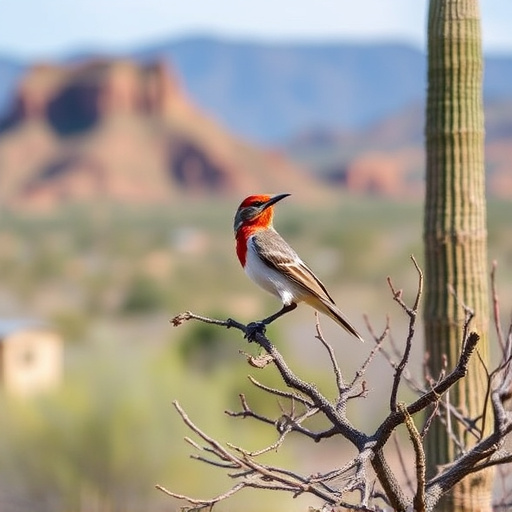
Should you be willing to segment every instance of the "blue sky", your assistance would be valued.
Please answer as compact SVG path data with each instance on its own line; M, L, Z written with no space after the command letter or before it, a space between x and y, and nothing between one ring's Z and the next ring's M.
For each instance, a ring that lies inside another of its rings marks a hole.
M205 34L265 41L299 40L304 41L353 40L396 40L409 42L419 47L424 47L428 0L139 0L0 0L0 53L29 59L54 57L85 49L122 51L143 44L193 34ZM512 54L512 0L481 0L484 51Z

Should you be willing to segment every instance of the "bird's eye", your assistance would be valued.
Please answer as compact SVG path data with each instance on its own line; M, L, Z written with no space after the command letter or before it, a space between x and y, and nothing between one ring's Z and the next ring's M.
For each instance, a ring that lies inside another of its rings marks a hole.
M257 207L259 207L263 205L264 203L261 201L254 201L252 204L252 206Z

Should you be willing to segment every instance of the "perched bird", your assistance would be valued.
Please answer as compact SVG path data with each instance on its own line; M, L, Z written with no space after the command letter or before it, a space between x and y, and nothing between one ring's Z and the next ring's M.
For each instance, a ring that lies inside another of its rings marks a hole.
M253 195L248 197L240 204L234 219L234 226L237 256L247 275L257 284L265 290L281 299L283 306L281 310L259 322L253 323L253 329L261 329L284 314L295 309L300 302L305 302L318 311L330 317L352 335L363 341L361 336L340 311L322 283L273 227L273 209L275 204L291 194L280 194L276 195Z

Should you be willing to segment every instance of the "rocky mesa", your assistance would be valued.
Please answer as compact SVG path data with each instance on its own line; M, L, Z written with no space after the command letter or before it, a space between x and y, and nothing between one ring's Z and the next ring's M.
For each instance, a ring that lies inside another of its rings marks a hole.
M278 153L261 149L231 134L190 100L170 66L162 61L142 65L131 60L95 59L73 65L38 64L32 67L19 84L9 110L0 123L0 200L6 208L48 209L65 203L105 201L151 204L187 196L206 194L244 194L250 191L289 191L291 184L298 192L320 190L321 186Z

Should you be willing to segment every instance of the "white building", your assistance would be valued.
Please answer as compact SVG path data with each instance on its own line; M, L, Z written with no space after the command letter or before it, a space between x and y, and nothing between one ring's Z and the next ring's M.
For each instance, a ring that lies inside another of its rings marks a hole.
M51 389L57 386L62 379L63 363L63 342L60 336L46 325L34 321L20 320L0 320L0 384L9 393L20 395L30 395Z

